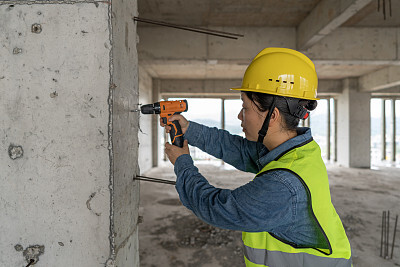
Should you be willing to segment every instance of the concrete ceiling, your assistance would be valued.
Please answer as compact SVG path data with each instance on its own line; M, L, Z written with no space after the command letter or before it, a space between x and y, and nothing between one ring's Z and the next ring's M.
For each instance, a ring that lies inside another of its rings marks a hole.
M251 60L262 48L270 46L288 47L302 51L314 61L320 79L342 79L369 75L388 67L400 66L400 0L391 0L391 15L390 17L389 0L380 0L380 9L378 13L378 0L216 0L191 1L187 0L138 0L139 17L178 24L212 29L243 34L245 37L233 40L142 23L138 23L139 42L138 46L139 56L139 64L147 70L153 77L163 79L240 79ZM383 3L385 1L386 20L383 13Z
M138 7L140 17L173 23L194 26L258 26L297 27L311 12L321 0L217 0L199 0L195 1L185 0L138 0ZM398 12L400 9L400 1L396 0L391 0L392 10L392 17L389 16L389 0L386 0L386 20L384 20L383 9L383 0L380 0L381 10L377 12L378 6L378 0L373 0L359 11L342 26L397 27L400 25L400 17ZM339 4L346 1L330 1Z

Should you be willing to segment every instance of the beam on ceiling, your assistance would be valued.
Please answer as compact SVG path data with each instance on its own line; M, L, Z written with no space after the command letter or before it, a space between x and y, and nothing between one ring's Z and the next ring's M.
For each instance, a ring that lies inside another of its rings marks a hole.
M178 97L182 96L187 97L197 97L201 96L206 97L221 97L230 96L237 99L239 94L238 91L229 90L230 88L239 87L241 86L241 79L157 79L160 89L160 93L162 96L173 97ZM343 84L341 80L319 80L318 91L318 95L324 97L337 95L341 93L343 89Z
M222 63L248 65L253 57L265 47L280 47L295 48L295 38L296 34L294 28L267 27L220 27L215 29L233 31L246 35L239 40L230 40L172 29L159 27L139 27L138 32L140 39L138 46L139 59L149 61L159 60L170 61L202 61L211 64L218 64ZM362 27L346 27L338 29L312 47L303 52L313 60L323 64L336 65L343 61L347 64L380 65L385 64L396 65L400 64L400 58L398 54L400 50L400 29L391 27L382 28Z
M297 31L297 48L302 51L308 49L325 37L330 34L360 10L373 0L322 0L317 5L305 19L299 24Z
M350 62L368 64L380 64L383 62L398 64L399 60L398 49L400 40L397 35L400 33L399 29L391 27L382 27L378 28L368 27L343 27L338 29L306 51L304 51L312 60L337 61L341 60Z
M139 42L138 47L138 51L140 59L154 59L177 60L183 59L192 60L206 60L210 59L225 60L239 60L243 61L247 64L259 51L269 46L295 48L296 44L295 35L296 37L295 28L285 27L212 27L212 29L231 32L236 32L245 36L237 40L233 40L173 29L161 27L138 27Z
M372 73L363 76L359 78L360 91L370 92L397 88L400 84L400 66L390 66L385 68L384 68Z

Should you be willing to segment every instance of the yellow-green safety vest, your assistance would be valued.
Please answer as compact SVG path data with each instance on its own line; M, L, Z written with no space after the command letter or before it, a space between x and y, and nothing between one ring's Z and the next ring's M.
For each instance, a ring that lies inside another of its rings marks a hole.
M308 196L308 204L313 216L329 247L328 249L315 247L300 247L295 244L279 238L271 233L265 232L243 232L242 237L244 245L244 255L246 266L251 267L262 267L266 266L275 267L293 267L291 266L318 267L334 266L337 267L350 267L352 266L350 245L341 221L331 201L327 172L324 162L322 161L320 148L316 142L311 139L306 142L286 152L273 161L269 163L258 173L256 177L264 173L277 170L285 170L290 172L296 176L301 182L305 188Z

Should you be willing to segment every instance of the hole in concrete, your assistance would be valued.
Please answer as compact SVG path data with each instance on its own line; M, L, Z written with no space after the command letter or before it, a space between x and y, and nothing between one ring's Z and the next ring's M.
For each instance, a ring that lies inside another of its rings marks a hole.
M18 251L22 251L23 249L22 245L18 244L14 246L15 250Z
M17 159L22 157L24 152L22 146L18 146L16 145L10 144L8 151L9 157L13 160Z
M32 33L34 33L38 34L42 32L42 26L39 24L33 24L31 28Z
M34 245L26 248L23 253L23 255L29 265L28 266L35 264L39 261L39 256L43 254L45 250L45 246L38 245ZM32 260L34 261L32 264Z

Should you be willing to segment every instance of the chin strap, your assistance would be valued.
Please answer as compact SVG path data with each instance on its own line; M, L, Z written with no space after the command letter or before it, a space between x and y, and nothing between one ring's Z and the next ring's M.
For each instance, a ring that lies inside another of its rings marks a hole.
M259 143L263 143L263 141L267 133L269 125L270 120L273 112L276 106L275 104L276 100L276 97L274 96L266 118L258 134L258 141Z

